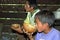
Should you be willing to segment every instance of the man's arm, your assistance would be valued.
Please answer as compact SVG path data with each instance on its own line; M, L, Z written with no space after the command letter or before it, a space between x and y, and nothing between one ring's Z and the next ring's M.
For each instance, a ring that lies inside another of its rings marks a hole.
M11 27L12 29L20 33L23 33L23 31L19 24L12 24Z

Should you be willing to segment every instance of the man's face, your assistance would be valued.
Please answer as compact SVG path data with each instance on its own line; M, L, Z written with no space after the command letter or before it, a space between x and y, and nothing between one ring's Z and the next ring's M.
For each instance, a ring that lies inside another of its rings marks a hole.
M32 10L32 6L31 8L29 4L28 2L28 0L25 5L25 9L28 13L29 12Z
M44 31L44 29L45 25L41 23L41 22L37 17L36 19L36 23L37 27L36 25L38 32L40 32Z

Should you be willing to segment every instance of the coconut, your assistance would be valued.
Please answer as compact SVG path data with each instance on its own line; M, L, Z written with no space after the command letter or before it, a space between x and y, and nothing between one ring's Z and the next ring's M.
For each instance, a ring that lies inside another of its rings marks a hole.
M19 28L20 26L20 24L12 24L12 27L15 28Z
M30 24L26 23L24 23L23 26L24 30L29 33L32 33L36 31L36 27Z

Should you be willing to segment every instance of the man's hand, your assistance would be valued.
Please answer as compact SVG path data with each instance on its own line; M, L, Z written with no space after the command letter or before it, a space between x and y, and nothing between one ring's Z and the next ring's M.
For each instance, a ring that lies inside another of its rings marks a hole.
M12 24L11 27L12 29L20 33L23 33L23 31L21 27L20 28L20 24Z
M34 40L32 34L34 33L30 33L26 32L23 28L24 33L26 33L30 40Z

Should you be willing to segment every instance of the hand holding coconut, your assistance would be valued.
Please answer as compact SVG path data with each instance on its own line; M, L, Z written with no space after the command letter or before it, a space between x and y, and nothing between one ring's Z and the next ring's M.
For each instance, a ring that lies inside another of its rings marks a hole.
M11 27L12 29L20 33L23 33L22 28L21 29L20 24L12 24Z

